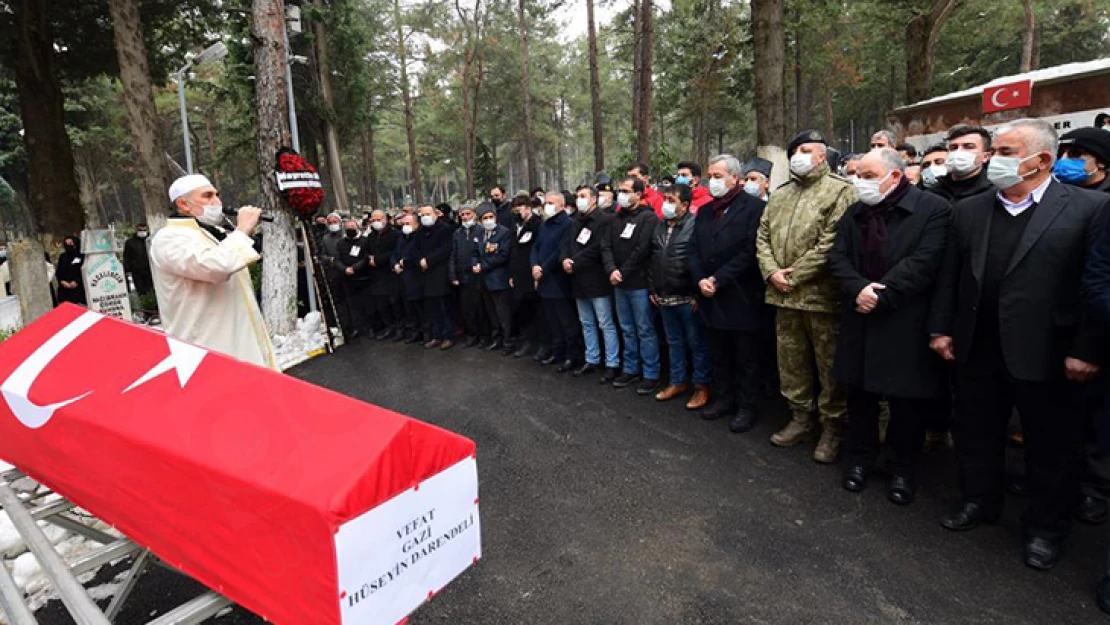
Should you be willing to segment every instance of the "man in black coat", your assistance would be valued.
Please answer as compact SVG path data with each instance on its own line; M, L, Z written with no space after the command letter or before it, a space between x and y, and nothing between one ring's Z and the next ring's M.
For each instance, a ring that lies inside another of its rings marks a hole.
M490 200L493 204L496 210L498 224L512 230L515 224L512 208L512 205L507 196L505 188L500 184L496 184L490 191Z
M565 213L564 198L560 192L550 192L545 195L544 221L539 230L536 243L531 251L532 276L542 303L551 339L551 355L540 361L544 366L558 362L557 372L562 373L574 370L578 365L582 350L578 331L579 324L572 301L570 279L560 265L560 253L571 230L571 218Z
M928 188L929 192L939 195L953 204L969 197L995 189L989 179L987 170L991 156L992 140L990 132L980 127L962 124L950 128L945 137L948 149L946 160L947 174L938 178L935 184Z
M730 417L730 431L745 432L755 426L758 395L758 332L761 326L765 287L756 257L756 240L760 222L766 203L743 191L741 163L732 155L721 155L711 159L707 172L710 192L714 199L698 210L689 265L690 272L699 289L698 310L700 318L707 329L712 364L713 402L700 413L708 420Z
M420 234L419 219L414 215L405 214L400 219L402 234L397 241L397 246L391 259L395 274L400 276L403 293L404 319L404 331L402 335L408 344L424 343L424 274L420 267L421 256L418 243Z
M603 242L609 235L614 216L597 208L597 190L588 186L578 186L575 199L577 211L570 235L566 240L561 256L563 270L570 275L572 290L582 331L585 353L584 363L572 373L577 377L593 374L601 364L602 338L604 343L605 363L601 378L601 383L610 383L616 378L620 364L620 345L614 318L612 294L613 290L603 263L602 248Z
M512 230L514 234L510 265L510 285L512 289L512 311L514 332L520 340L520 347L512 354L516 358L528 356L536 348L535 360L540 361L546 359L550 354L548 334L542 308L532 275L531 252L536 241L541 220L532 212L530 196L516 196L512 201L514 225Z
M473 347L477 345L485 349L491 341L489 324L483 309L481 279L472 272L472 259L477 255L480 233L474 206L465 203L459 210L460 225L452 234L452 251L448 264L448 276L451 283L457 290L462 311L463 327L468 337L463 347Z
M371 314L369 248L358 227L358 221L349 218L344 224L344 239L339 242L335 262L340 273L342 286L351 316L351 331L346 337L353 340L363 334L371 334Z
M454 329L451 325L451 316L448 308L449 302L448 263L451 255L453 227L444 219L440 217L436 208L428 205L419 208L418 212L421 226L417 239L417 247L420 257L418 262L419 270L423 272L423 277L425 348L448 350L453 344Z
M516 350L511 339L512 323L512 296L510 284L510 268L513 240L511 231L498 223L497 209L491 202L483 202L476 211L481 221L481 230L475 254L470 263L472 274L482 283L481 295L486 317L494 328L494 337L485 350L489 351L502 350L504 356Z
M149 229L146 223L139 223L136 229L136 233L125 242L123 260L125 271L131 275L136 291L139 295L145 295L154 292L153 281L150 266L148 245Z
M951 530L967 530L996 521L1002 509L1006 427L1015 406L1020 415L1025 435L1026 467L1031 502L1023 520L1026 537L1024 559L1028 566L1045 571L1058 562L1076 486L1077 464L1084 431L1083 412L1076 405L1077 384L1091 379L1099 372L1105 339L1101 323L1083 308L1080 279L1090 249L1100 234L1110 197L1062 185L1050 176L1058 145L1053 125L1042 120L1017 120L996 130L989 175L999 192L981 194L957 204L943 268L938 281L929 326L933 351L958 364L956 434L962 502L941 524Z
M833 372L845 384L850 418L844 442L846 463L842 486L852 492L862 491L879 454L879 402L885 398L892 412L885 442L894 451L887 497L895 504L911 504L916 492L917 460L923 446L928 415L936 406L935 400L948 392L943 362L928 346L926 328L933 290L945 253L952 207L940 197L920 191L903 174L904 162L894 150L884 149L869 153L859 162L856 186L861 200L849 207L842 219L829 260L830 271L842 287L840 326Z
M370 299L372 309L385 328L374 339L381 340L393 338L401 332L402 311L397 310L395 298L398 278L392 269L391 258L401 234L391 224L382 210L373 210L370 219L370 230L365 238L368 249L368 255L370 278Z

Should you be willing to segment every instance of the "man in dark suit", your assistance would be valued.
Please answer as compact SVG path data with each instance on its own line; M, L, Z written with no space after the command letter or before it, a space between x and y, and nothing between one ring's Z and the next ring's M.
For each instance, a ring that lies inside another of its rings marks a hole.
M471 262L471 271L482 283L482 299L489 322L495 328L493 342L486 348L489 352L501 348L505 354L511 353L515 350L511 337L511 312L510 267L513 239L510 229L499 223L498 208L488 201L479 205L477 212L481 221L481 232L478 236L479 242L476 248L474 257Z
M721 155L711 159L707 171L710 192L715 198L698 210L689 262L689 270L699 289L698 312L708 331L713 377L712 403L701 412L704 419L731 418L729 426L732 432L747 432L755 425L758 394L758 333L761 324L764 284L756 258L756 240L760 222L766 203L743 191L741 164L733 155Z
M371 334L371 304L369 296L370 279L369 264L369 247L361 234L356 220L348 219L344 224L344 239L339 243L335 260L336 266L340 271L345 298L348 304L351 316L351 324L353 329L348 338L353 339L365 334Z
M421 226L417 239L417 246L420 255L419 268L423 273L425 348L448 350L453 344L454 328L450 323L451 316L449 312L448 262L452 251L452 235L454 230L445 218L441 218L434 207L426 205L421 207L418 211Z
M380 210L373 210L370 219L370 230L365 238L369 252L370 274L371 279L370 292L373 310L385 328L374 338L381 340L393 338L402 332L401 322L404 312L397 309L395 299L398 280L390 261L400 236L398 230L391 226L384 212Z
M545 194L544 221L539 230L537 240L531 252L532 276L537 285L537 290L542 301L551 338L552 354L540 362L546 366L560 361L557 371L561 373L573 370L582 356L578 331L579 322L572 303L570 278L562 269L559 262L561 249L572 228L572 219L566 214L563 195L557 191Z
M979 194L958 203L929 322L932 349L958 366L956 444L963 501L941 524L952 531L967 530L996 521L1002 509L1006 426L1016 406L1025 432L1026 467L1031 503L1023 518L1025 533L1024 561L1030 567L1046 571L1058 563L1076 486L1079 454L1084 432L1083 412L1076 404L1077 385L1098 374L1104 339L1101 323L1083 308L1080 281L1089 250L1098 238L1110 200L1105 196L1059 184L1050 175L1057 152L1057 135L1051 124L1039 119L1010 122L996 131L988 176L1000 192Z
M463 328L468 337L463 347L486 347L492 342L489 325L483 311L481 278L472 272L472 259L477 253L480 232L474 205L467 203L459 209L460 226L452 233L452 251L448 264L448 276L451 283L456 288L462 313Z
M538 361L548 358L550 354L547 328L532 272L531 252L536 242L541 219L534 214L531 205L531 198L526 195L517 195L512 201L512 208L515 233L511 258L511 272L510 283L513 295L513 318L514 332L520 340L520 346L513 355L516 358L532 355L532 350L537 349L534 358Z

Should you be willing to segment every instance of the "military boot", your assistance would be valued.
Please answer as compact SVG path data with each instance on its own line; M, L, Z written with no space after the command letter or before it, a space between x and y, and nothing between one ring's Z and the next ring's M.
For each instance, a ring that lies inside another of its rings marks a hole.
M814 427L809 413L802 411L795 411L791 420L784 428L771 436L770 440L775 446L784 447L794 446L810 437L814 431Z
M840 423L835 422L823 423L823 428L821 436L817 444L813 457L816 462L824 464L832 464L838 459L839 455L841 440L841 427Z

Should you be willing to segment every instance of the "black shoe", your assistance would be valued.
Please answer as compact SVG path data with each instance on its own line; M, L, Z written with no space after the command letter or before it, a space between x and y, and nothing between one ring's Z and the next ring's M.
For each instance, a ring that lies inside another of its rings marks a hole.
M352 330L347 336L347 341L353 341L361 336L362 336L361 332L357 330Z
M553 355L550 349L541 346L538 350L533 359L537 362L541 362L548 359L552 357Z
M581 377L587 375L594 374L597 370L597 366L589 363L585 363L573 371L572 375L576 377Z
M706 420L716 420L731 415L735 415L737 411L736 406L730 403L715 400L706 408L701 411L701 417Z
M516 350L516 345L512 343L508 342L504 344L502 351L502 356L507 357L514 354Z
M392 338L396 342L402 342L406 340L406 336L404 331L397 331Z
M549 355L538 362L540 365L547 366L552 364L556 362L556 359L554 355Z
M1110 511L1106 500L1091 496L1082 496L1075 512L1075 517L1079 520L1088 524L1097 525L1105 523L1110 515Z
M1110 575L1106 575L1099 583L1096 590L1096 603L1101 610L1109 614L1110 614Z
M756 420L756 416L755 412L749 409L740 409L734 417L730 421L729 426L729 430L734 433L742 433L750 431L754 427Z
M577 366L573 360L566 360L556 368L556 373L564 373L575 370Z
M530 344L524 341L519 347L513 354L513 358L521 358L529 355L532 348Z
M1006 490L1011 494L1018 497L1028 497L1029 495L1027 478L1023 475L1012 475L1006 477Z
M389 336L389 332L390 331L386 330L373 335L374 340L379 341L386 340Z
M470 348L475 346L479 344L480 340L477 336L470 336L463 345L464 348Z
M504 347L504 344L498 339L493 339L489 344L484 347L484 351L490 352L495 351Z
M482 338L476 345L477 349L481 350L485 350L491 343L491 339Z
M613 380L612 385L616 388L625 388L641 380L642 376L639 374L633 374L623 373Z
M983 524L994 524L997 520L997 514L989 515L981 504L973 502L964 502L956 509L941 520L941 525L947 529L954 531L966 531L974 529Z
M868 473L867 467L860 465L852 465L847 468L844 473L842 479L842 487L849 492L857 493L862 491L866 488Z
M654 395L660 389L660 380L656 379L644 379L641 385L636 390L637 395L643 396Z
M914 500L916 491L914 481L908 477L903 475L893 474L888 483L888 500L897 505L910 505Z
M1061 555L1061 547L1059 543L1040 537L1035 537L1030 539L1025 543L1024 550L1024 563L1031 568L1043 571L1051 570L1060 561Z
M414 334L408 338L405 342L407 344L411 344L424 343L423 338L421 334Z
M604 368L601 376L599 380L599 384L611 384L615 381L618 376L617 369L615 368Z

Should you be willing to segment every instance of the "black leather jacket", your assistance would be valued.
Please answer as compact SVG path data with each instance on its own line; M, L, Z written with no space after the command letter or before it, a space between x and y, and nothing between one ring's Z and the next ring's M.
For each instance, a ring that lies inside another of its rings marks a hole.
M649 280L650 294L662 297L683 297L696 295L697 287L689 271L688 261L692 252L692 240L694 231L695 219L692 214L688 213L677 220L673 227L666 220L657 224L652 235Z

